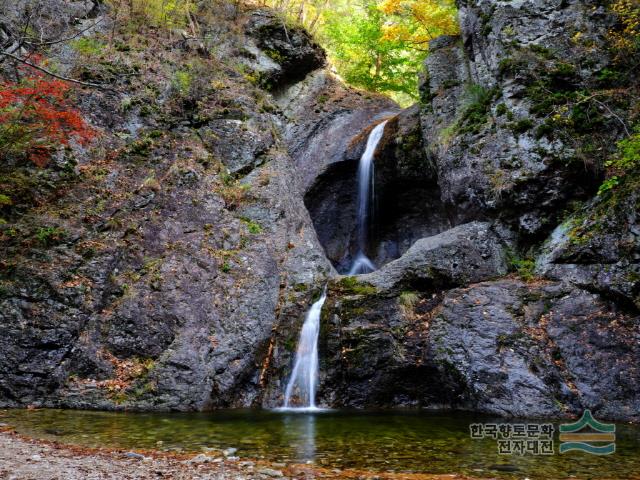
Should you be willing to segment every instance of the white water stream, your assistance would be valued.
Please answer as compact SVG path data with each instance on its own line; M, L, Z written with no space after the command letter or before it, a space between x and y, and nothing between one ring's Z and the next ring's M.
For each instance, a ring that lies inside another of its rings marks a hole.
M374 156L378 145L383 135L385 126L387 122L385 121L376 126L371 132L368 138L366 147L359 163L357 177L358 186L357 205L357 238L358 252L347 275L368 273L372 271L376 268L372 261L367 257L366 253L368 238L369 223L371 216L374 198Z

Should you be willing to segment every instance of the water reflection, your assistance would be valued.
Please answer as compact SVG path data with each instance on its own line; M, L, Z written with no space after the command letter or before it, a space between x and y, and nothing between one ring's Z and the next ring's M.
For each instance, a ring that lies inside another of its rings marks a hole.
M237 448L240 458L264 458L277 462L314 463L329 468L351 468L381 471L467 474L472 476L507 479L587 478L629 479L638 477L640 470L640 428L620 424L616 427L616 454L604 457L579 453L558 455L545 457L499 455L495 440L471 440L469 433L469 423L498 423L505 420L463 413L385 412L341 411L308 412L239 410L202 413L127 413L45 410L0 410L0 422L16 426L19 432L32 436L85 445L135 449L155 448L194 452L209 448L220 451L230 447Z
M316 458L316 416L312 413L299 413L297 414L284 414L282 418L284 429L284 441L296 452L292 456L293 460L300 463L315 462Z

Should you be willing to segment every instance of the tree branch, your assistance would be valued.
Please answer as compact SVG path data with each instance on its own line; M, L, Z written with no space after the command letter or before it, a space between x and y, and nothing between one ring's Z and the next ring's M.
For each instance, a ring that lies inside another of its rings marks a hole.
M105 17L102 17L96 21L96 22L73 35L65 38L44 42L31 42L27 40L24 40L24 43L34 46L47 46L66 42L74 39L78 37L87 31L95 27L103 21Z
M22 59L15 55L11 53L4 52L0 52L0 54L26 65L32 68L40 71L48 75L61 80L89 87L107 90L114 90L113 88L102 85L85 82L78 80L62 76L54 73L44 68Z

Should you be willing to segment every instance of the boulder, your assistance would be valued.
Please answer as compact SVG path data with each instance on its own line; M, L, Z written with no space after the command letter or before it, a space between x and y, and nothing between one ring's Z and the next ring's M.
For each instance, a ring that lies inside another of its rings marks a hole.
M249 55L254 55L256 71L260 74L260 83L268 89L274 89L298 82L311 72L322 67L327 59L324 51L305 30L287 25L274 11L265 9L258 9L251 14L245 25L245 32L247 36L255 40L259 52L248 50Z
M417 240L405 254L372 273L360 276L361 281L370 283L382 291L416 289L422 290L435 289L441 290L459 285L464 285L502 276L507 273L506 249L510 246L510 234L506 231L496 230L490 223L473 222L458 226L434 236Z
M536 263L536 269L539 274L551 279L563 279L588 290L599 292L632 309L640 309L640 220L638 216L638 208L640 204L639 182L636 173L631 172L627 178L613 191L599 196L556 228L544 245Z

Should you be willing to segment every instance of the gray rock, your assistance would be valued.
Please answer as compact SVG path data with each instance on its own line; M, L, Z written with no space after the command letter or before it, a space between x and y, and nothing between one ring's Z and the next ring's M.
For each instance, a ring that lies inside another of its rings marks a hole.
M425 144L436 166L442 201L450 208L457 224L484 216L499 217L524 237L539 238L554 228L560 213L569 200L589 198L595 191L602 178L597 168L623 131L614 115L604 114L599 120L608 126L596 125L591 132L584 122L574 131L560 132L559 128L549 127L546 114L540 114L541 105L548 97L537 99L534 86L541 84L550 92L556 92L554 72L563 68L571 73L569 90L591 89L596 82L595 74L611 62L603 42L612 23L611 16L581 1L492 2L481 0L460 3L459 15L461 28L461 37L441 37L431 43L422 90L424 105L421 113ZM581 161L579 148L593 142L593 136L602 134L609 136L591 158ZM589 51L571 40L569 32L572 25L580 25L586 41L603 46ZM618 110L615 115L628 115ZM585 63L594 67L584 68Z
M509 245L494 231L490 223L472 222L451 229L432 237L420 239L400 258L389 263L373 273L360 276L361 281L369 283L382 290L398 290L415 288L424 289L434 288L443 289L453 286L477 282L505 275L507 271L505 248Z
M128 458L132 458L142 460L146 457L145 456L134 452L127 452L123 455Z
M618 311L614 305L598 296L565 284L550 281L533 284L507 279L476 284L441 294L405 293L398 298L367 287L366 283L338 282L331 286L323 315L321 349L323 361L319 396L329 405L354 407L405 406L464 409L506 416L563 416L577 414L590 407L604 418L632 421L638 418L640 372L637 366L640 357L638 317ZM607 375L592 374L607 371Z
M265 87L272 89L295 83L303 79L309 73L325 65L325 53L320 46L316 44L308 33L302 29L285 25L284 21L274 12L266 9L253 11L245 26L245 30L248 36L255 39L258 47L267 58L258 59L258 69L262 75L261 82Z
M283 477L284 476L282 472L281 471L268 468L264 468L257 470L257 473L260 474L275 478Z
M543 247L542 252L536 263L536 269L539 274L548 278L565 280L590 291L596 291L616 300L628 307L640 308L640 231L637 207L639 196L635 180L630 178L614 192L597 198L554 230Z

